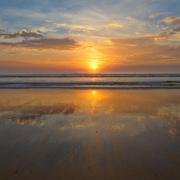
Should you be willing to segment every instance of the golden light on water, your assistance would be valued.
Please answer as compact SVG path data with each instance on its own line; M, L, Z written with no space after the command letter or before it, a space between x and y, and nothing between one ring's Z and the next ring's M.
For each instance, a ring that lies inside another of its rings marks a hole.
M96 91L94 89L92 92L92 95L96 95Z

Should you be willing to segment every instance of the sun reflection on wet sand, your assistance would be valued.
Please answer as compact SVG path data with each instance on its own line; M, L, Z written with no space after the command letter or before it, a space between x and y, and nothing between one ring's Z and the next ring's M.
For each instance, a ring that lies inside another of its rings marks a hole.
M137 180L142 179L167 179L172 177L172 173L175 180L179 173L177 164L180 163L178 158L180 145L179 142L180 104L179 100L180 96L178 90L152 91L135 90L131 91L86 90L27 90L1 91L0 108L0 148L0 174L3 179L50 179L54 180L59 179L67 180L74 179L82 180L87 179L118 179L133 179Z

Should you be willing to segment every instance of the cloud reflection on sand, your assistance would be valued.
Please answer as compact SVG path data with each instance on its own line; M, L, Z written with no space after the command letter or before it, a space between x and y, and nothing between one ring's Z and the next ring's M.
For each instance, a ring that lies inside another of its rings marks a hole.
M37 105L33 106L21 105L24 107L16 107L12 108L12 109L7 107L3 109L4 114L3 112L1 119L5 119L6 120L8 119L13 121L17 123L22 125L29 124L34 124L35 121L40 121L44 116L58 114L69 115L74 113L77 109L77 108L75 105L71 104L59 104L55 105L50 105L52 106L46 105Z
M180 104L178 100L179 95L175 94L172 98L167 98L165 93L161 93L137 91L133 92L117 91L97 91L94 90L90 91L72 91L68 93L64 92L53 91L51 95L46 91L41 94L37 92L27 94L25 91L19 95L21 100L20 104L13 105L16 100L17 94L11 96L9 103L0 103L0 112L1 123L2 123L8 120L16 123L20 125L27 125L46 126L47 129L49 125L55 123L54 130L63 131L68 131L84 129L89 130L90 128L101 129L108 131L125 132L132 135L147 130L151 125L160 126L165 126L171 134L178 134L179 130L175 126L180 123ZM33 98L38 97L32 101L31 99ZM46 99L43 98L47 95ZM68 115L72 115L69 118ZM60 93L61 96L57 95Z
M16 90L7 92L3 91L0 92L3 98L0 99L0 148L0 155L2 167L0 165L0 173L2 178L7 179L29 180L34 179L50 179L54 180L62 179L68 180L73 179L88 180L92 179L96 180L103 179L132 179L136 180L143 179L167 179L173 176L175 180L179 171L177 167L179 151L180 117L180 95L177 90L153 91L90 91L72 90L68 91L48 90L30 90L26 91Z

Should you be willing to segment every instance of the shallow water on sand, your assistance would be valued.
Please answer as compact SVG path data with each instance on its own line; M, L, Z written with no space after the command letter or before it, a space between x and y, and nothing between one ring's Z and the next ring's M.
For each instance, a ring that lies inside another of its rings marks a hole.
M176 180L180 175L180 100L180 90L131 90L127 91L123 90L36 90L0 90L0 176L2 180L32 180L38 180L42 179L53 180L86 180L90 179L97 180L157 180Z

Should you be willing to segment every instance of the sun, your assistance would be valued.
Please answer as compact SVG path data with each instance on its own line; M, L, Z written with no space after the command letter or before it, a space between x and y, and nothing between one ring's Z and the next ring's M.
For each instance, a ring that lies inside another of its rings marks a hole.
M102 62L101 64L102 60L102 54L94 47L90 49L88 58L87 58L89 62L89 69L91 69L93 71L97 71L101 68L99 67L102 66Z
M98 73L102 72L103 66L104 66L105 58L104 54L103 53L101 48L95 44L89 43L91 44L87 44L83 50L84 52L84 59L86 70L89 73Z
M96 62L91 62L90 67L91 69L95 71L96 70L98 69L98 63Z

